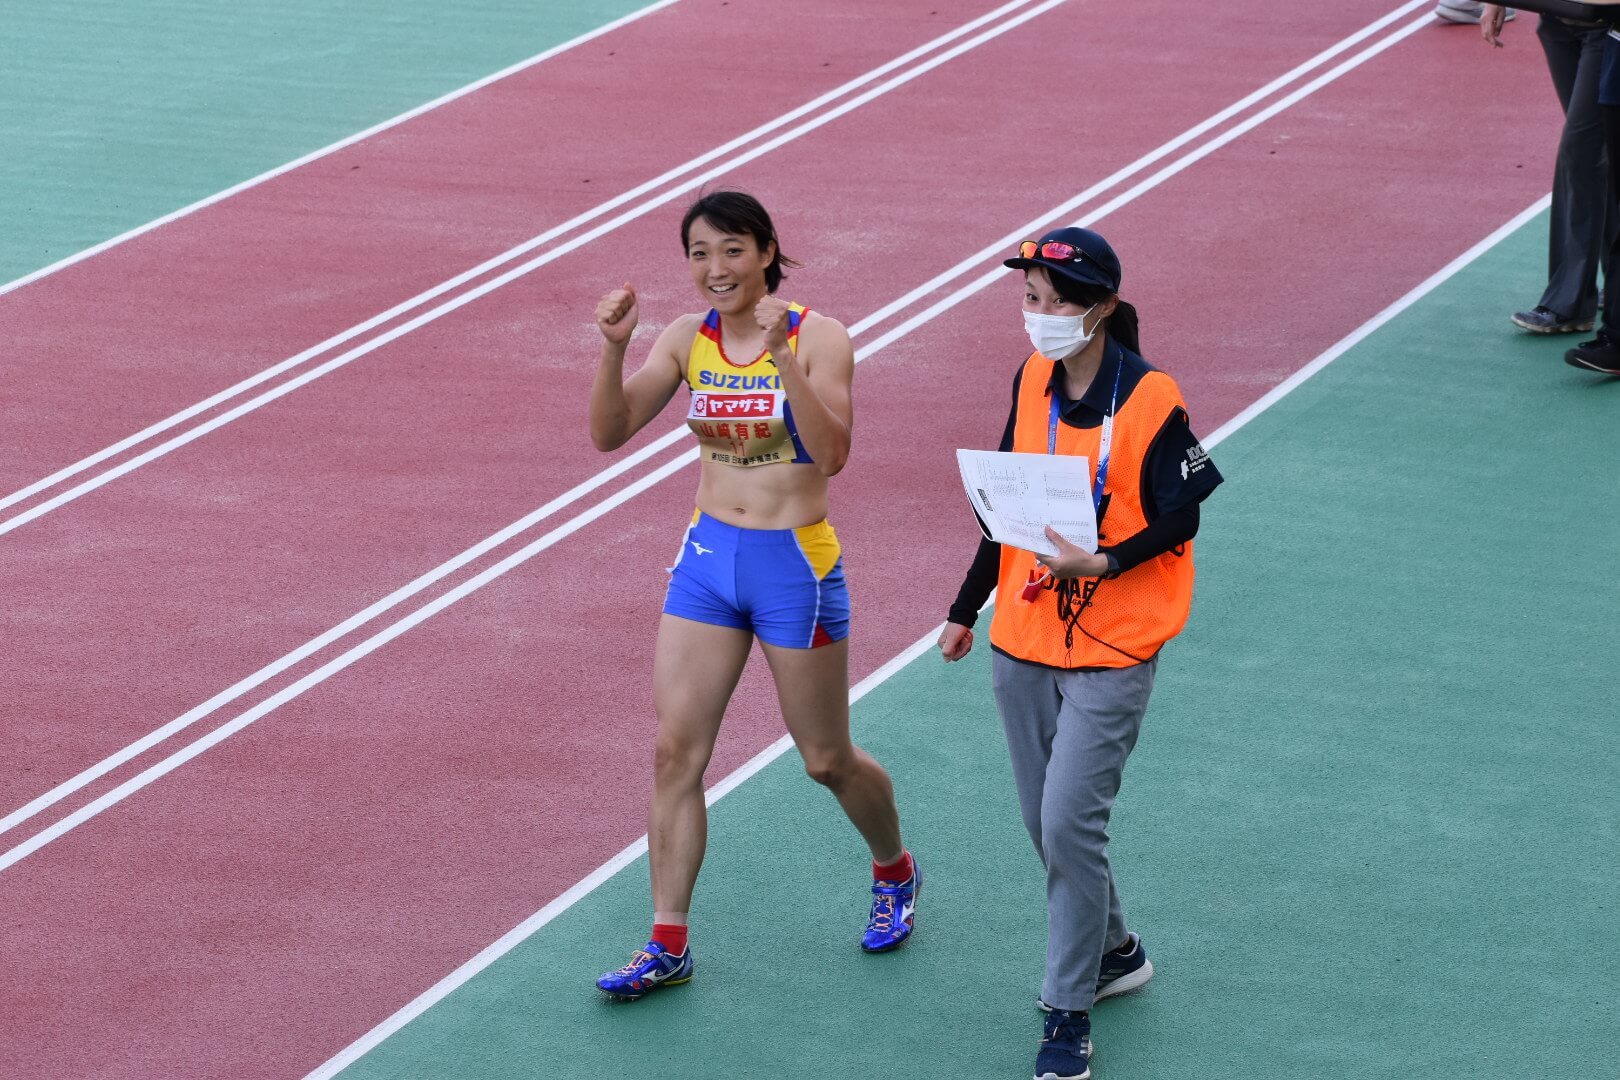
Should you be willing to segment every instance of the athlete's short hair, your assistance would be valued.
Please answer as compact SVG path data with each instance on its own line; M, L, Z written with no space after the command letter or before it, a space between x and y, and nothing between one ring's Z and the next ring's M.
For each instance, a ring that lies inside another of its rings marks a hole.
M721 232L733 235L751 235L762 252L775 243L775 256L764 272L768 291L774 294L785 276L784 267L797 268L800 264L783 256L773 223L763 205L752 196L739 191L724 190L701 195L686 211L681 224L681 238L683 254L689 254L689 236L691 225L700 217Z

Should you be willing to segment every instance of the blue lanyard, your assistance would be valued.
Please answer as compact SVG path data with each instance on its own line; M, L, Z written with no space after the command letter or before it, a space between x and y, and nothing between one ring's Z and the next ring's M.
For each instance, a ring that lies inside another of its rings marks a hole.
M1116 376L1109 409L1104 418L1101 432L1095 481L1093 487L1094 512L1100 515L1102 501L1110 457L1113 422L1118 400L1118 393L1123 366L1123 358L1116 364ZM1058 392L1055 386L1050 393L1048 453L1055 455L1060 412Z

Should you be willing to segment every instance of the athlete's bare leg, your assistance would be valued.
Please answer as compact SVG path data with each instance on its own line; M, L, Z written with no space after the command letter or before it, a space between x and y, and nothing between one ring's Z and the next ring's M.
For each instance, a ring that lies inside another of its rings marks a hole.
M701 623L666 614L661 619L654 659L654 696L657 719L654 792L650 807L648 835L655 917L663 922L674 916L683 924L705 851L707 826L703 776L711 757L725 709L744 667L753 638L750 632Z
M834 792L845 812L870 847L875 862L886 864L899 860L903 851L899 821L891 778L875 760L851 742L849 728L848 683L848 639L814 649L785 648L761 643L774 677L786 726L803 758L808 775Z

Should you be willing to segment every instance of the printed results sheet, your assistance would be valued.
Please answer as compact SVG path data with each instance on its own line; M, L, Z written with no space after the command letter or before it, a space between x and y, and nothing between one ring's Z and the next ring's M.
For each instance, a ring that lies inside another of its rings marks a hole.
M968 497L990 539L1040 554L1056 554L1055 547L1043 531L1049 525L1068 541L1091 553L1097 548L1097 524L1091 494L1090 460L1082 457L958 449L958 463Z

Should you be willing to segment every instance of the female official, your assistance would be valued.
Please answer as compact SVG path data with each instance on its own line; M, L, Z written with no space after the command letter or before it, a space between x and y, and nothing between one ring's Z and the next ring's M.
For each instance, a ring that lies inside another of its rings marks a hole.
M946 661L959 660L971 650L977 611L1000 585L991 633L994 693L1004 722L1023 819L1047 870L1049 938L1046 973L1039 1004L1047 1012L1035 1080L1082 1080L1090 1075L1090 1009L1095 1000L1142 986L1153 974L1140 938L1127 930L1106 852L1110 812L1147 706L1161 646L1181 629L1189 613L1193 579L1192 539L1198 528L1199 504L1222 480L1193 434L1177 384L1140 357L1135 309L1119 300L1120 263L1104 238L1072 226L1025 243L1005 265L1024 270L1024 320L1035 351L1020 367L1000 451L1084 455L1091 463L1100 544L1093 554L1046 530L1058 553L1047 556L983 541L938 642Z
M695 970L687 938L688 909L707 840L703 778L726 706L756 637L772 671L785 723L812 778L832 791L873 852L873 903L861 947L874 952L896 948L909 937L920 877L903 845L891 780L880 765L850 741L848 711L849 605L837 538L827 519L827 480L842 469L851 446L853 350L842 324L774 296L788 266L765 208L747 194L723 191L704 196L690 207L681 223L681 239L691 278L709 311L676 318L658 337L644 366L625 379L623 357L640 315L632 285L607 293L595 311L604 344L591 398L591 439L601 451L617 450L660 413L683 383L690 391L687 422L698 438L702 462L695 511L671 575L654 654L654 696L657 719L653 791L648 832L654 912L652 940L624 967L600 977L597 986L611 996L632 1001L659 987L687 982Z

